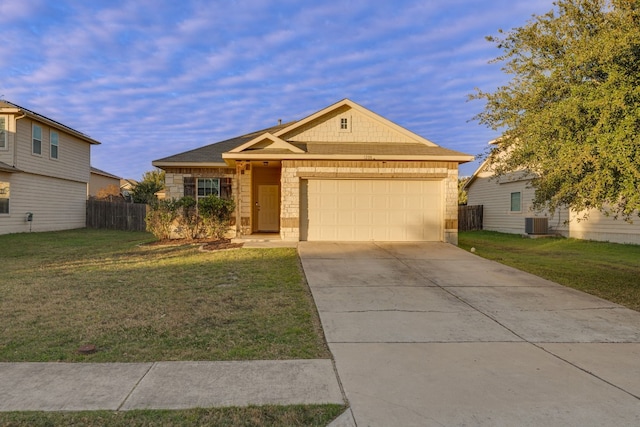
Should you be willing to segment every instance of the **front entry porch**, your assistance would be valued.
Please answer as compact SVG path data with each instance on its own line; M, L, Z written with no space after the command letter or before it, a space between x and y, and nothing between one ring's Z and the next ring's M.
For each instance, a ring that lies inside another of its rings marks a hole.
M239 240L255 237L263 241L266 235L269 240L280 239L281 187L281 166L279 161L247 161L239 163L239 189L238 212L241 219L241 225L238 235Z

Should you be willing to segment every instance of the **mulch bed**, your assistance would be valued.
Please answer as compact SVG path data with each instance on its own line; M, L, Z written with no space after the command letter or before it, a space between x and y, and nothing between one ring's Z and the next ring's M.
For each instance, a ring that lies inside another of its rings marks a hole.
M152 246L171 246L194 245L201 245L202 250L212 251L219 250L237 248L241 248L244 243L232 243L230 239L216 239L218 240L210 239L169 239L167 240L160 240L148 243L145 245Z
M202 250L217 250L237 248L241 248L245 243L232 243L230 239L219 239L221 240L210 241L202 246Z

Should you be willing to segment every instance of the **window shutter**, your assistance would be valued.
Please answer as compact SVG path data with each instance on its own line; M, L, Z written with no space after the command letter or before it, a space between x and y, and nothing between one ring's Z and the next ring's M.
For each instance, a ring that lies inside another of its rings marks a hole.
M185 197L189 196L195 198L196 196L196 184L195 186L196 181L194 177L185 177L183 178L184 186L184 195Z
M232 179L230 178L223 178L219 181L221 181L220 186L220 197L224 199L231 199L232 197Z

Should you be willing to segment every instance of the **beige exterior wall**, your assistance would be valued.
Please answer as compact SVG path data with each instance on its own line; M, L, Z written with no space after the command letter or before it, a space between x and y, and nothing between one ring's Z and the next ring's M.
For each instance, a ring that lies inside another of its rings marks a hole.
M6 115L0 114L0 117L4 119L5 124L6 146L5 148L0 148L0 162L13 166L15 160L14 156L15 144L15 131L16 133L15 125L15 121L12 115Z
M547 212L535 212L532 206L535 190L529 187L529 179L519 179L514 175L506 176L499 179L493 177L491 172L484 171L479 173L468 189L468 205L483 205L483 229L508 233L525 234L525 217L548 217L550 232L572 238L620 243L640 244L640 217L636 216L632 218L633 223L628 223L621 219L617 220L610 216L608 217L596 210L590 211L588 217L584 220L584 213L571 212L567 209L562 209L551 215ZM522 212L510 212L510 196L512 192L522 192Z
M51 231L86 227L86 201L90 176L90 144L60 130L54 129L42 123L26 118L15 120L14 116L5 115L8 132L8 146L6 150L0 150L0 161L15 167L22 172L3 174L1 180L10 184L10 214L0 214L0 234L21 232L34 231ZM32 126L36 122L42 129L42 155L32 155ZM58 151L58 159L51 159L50 154L50 135L52 130L57 132L59 140ZM25 220L26 212L33 212L34 221L30 224Z
M570 227L570 237L574 238L590 240L605 241L616 243L623 243L640 244L640 218L636 213L632 219L632 223L627 222L622 219L615 219L611 216L607 216L596 210L589 211L588 219L584 220L584 213L572 213Z
M443 195L445 202L442 228L444 232L444 241L457 245L457 164L446 162L393 162L371 161L291 161L282 161L281 188L281 239L288 241L298 241L300 237L300 180L311 178L344 178L367 179L429 179L442 181L444 185Z
M32 125L35 121L25 118L17 121L17 132L16 136L18 153L16 167L25 172L81 182L87 185L90 178L90 144L63 132L58 130L59 140L58 159L50 159L50 131L55 130L41 123L37 123L42 127L42 155L32 155Z
M415 142L415 140L383 124L352 108L345 106L337 110L284 135L283 138L290 141L309 142L319 141L328 142ZM341 117L347 119L349 128L346 130L340 130Z
M532 202L534 195L534 190L528 186L528 179L517 179L522 177L513 175L503 177L499 179L493 178L493 174L489 172L480 172L468 189L468 205L483 205L483 229L507 233L524 234L525 230L525 217L548 217L550 232L568 236L568 228L565 222L569 219L567 210L556 211L555 215L551 215L547 212L537 212L533 210ZM515 192L520 192L522 205L520 212L511 212L511 194Z
M28 232L30 224L24 220L27 212L34 213L31 231L35 232L82 228L86 226L86 183L66 180L25 173L14 173L9 175L11 196L10 201L10 213L6 215L0 215L0 234Z
M89 196L96 196L100 190L106 190L110 186L115 186L118 190L120 187L120 178L114 178L95 173L90 173L89 190Z

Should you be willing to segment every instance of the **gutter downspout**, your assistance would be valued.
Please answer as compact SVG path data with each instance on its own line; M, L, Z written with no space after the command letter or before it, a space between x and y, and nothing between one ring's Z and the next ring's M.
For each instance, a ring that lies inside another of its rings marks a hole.
M13 134L13 167L17 169L18 169L17 160L18 157L17 152L18 154L17 147L17 121L26 117L28 115L23 110L23 114L20 116L15 117L15 131Z

